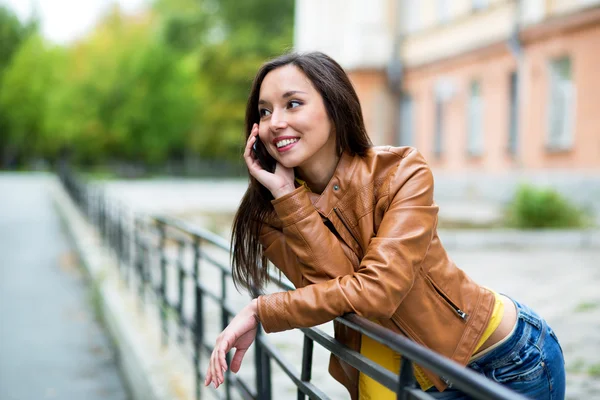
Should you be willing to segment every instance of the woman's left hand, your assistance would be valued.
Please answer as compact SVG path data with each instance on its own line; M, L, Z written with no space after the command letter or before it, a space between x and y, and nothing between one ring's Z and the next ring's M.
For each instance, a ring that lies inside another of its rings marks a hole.
M239 312L226 328L218 337L210 359L205 381L205 386L207 386L212 382L217 389L224 381L224 373L227 369L226 354L233 348L237 349L231 362L231 371L235 373L239 371L243 358L248 349L254 340L258 326L257 301L255 298L251 303Z

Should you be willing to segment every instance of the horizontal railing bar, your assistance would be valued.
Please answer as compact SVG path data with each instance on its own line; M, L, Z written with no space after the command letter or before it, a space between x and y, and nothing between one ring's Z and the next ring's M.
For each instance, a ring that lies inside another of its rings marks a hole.
M485 396L480 398L501 399L523 399L525 398L508 389L503 387L476 373L416 343L356 314L349 314L336 318L337 321L385 345L395 351L405 356L420 365L451 381L455 387L472 396ZM387 376L386 370L382 371L378 368L373 366L371 362L364 360L356 361L362 365L355 368L368 368L362 372L376 379L382 378L388 383L380 382L385 386L396 392L396 375ZM271 273L269 277L283 289L294 290L291 286L281 281ZM377 375L382 372L385 376L371 376L372 372ZM319 344L324 345L320 340L315 339ZM410 349L415 349L418 354L413 353ZM435 363L442 363L438 368Z
M341 317L336 318L337 321L380 342L395 351L407 357L416 363L451 381L455 387L472 396L485 396L481 398L500 399L523 399L525 398L508 389L491 381L485 377L458 364L453 361L426 348L375 323L355 314L348 314ZM291 286L281 281L274 275L270 274L271 279L284 289L293 290ZM380 382L393 391L396 391L395 383L390 386ZM368 375L368 371L362 371ZM412 350L416 350L416 355Z
M222 306L225 310L225 311L229 316L236 315L235 310L229 305L225 301L222 305L220 296L215 296L210 293L206 292L204 294L215 299L219 302L219 306ZM182 318L179 318L178 307L177 303L173 303L167 300L164 300L160 302L161 307L162 306L169 309L170 311L174 311L178 319L180 322ZM189 322L184 317L183 319L184 325L189 327L193 327L193 321Z
M397 376L390 371L356 351L351 349L325 333L321 330L317 328L302 328L301 330L310 338L330 352L334 354L339 358L352 366L376 380L394 392L397 390L398 383Z
M194 237L179 230L170 229L165 231L165 238L168 244L166 245L171 246L183 244L183 245L188 244L194 244ZM151 227L156 230L161 229L153 223ZM162 225L168 228L171 227L168 225Z
M210 263L215 267L216 267L226 274L226 276L231 276L231 274L230 267L224 265L220 262L216 260L209 255L208 255L205 251L201 253L200 258Z
M243 400L257 400L257 395L253 393L247 385L240 379L233 374L231 374L230 377L232 385L238 393L242 396ZM216 389L211 385L208 386L214 396L218 399L227 400L226 394L222 394ZM203 385L204 380L207 375L200 373L200 377Z
M180 260L178 255L170 255L162 254L159 258L160 261L164 261L168 267L172 267L183 271L186 278L193 278L194 274L193 271L193 267L184 262ZM200 253L200 259L204 260L208 262L213 266L217 268L222 272L225 272L226 276L231 276L231 272L223 264L211 257L203 253Z
M341 318L335 319L354 330L366 335L408 358L414 362L448 380L457 388L469 395L481 398L499 400L506 399L525 400L525 397L491 381L485 377L423 346L405 337L399 335L373 322L353 314L349 314Z
M257 394L249 388L247 384L241 379L236 376L236 375L232 373L228 376L231 380L232 385L236 388L237 392L242 396L244 400L257 400ZM203 341L200 345L200 350L205 352L205 354L210 356L215 348ZM206 373L199 372L200 379L203 383L206 376Z
M260 335L257 339L258 343L280 367L283 371L294 383L302 392L308 395L313 399L330 399L327 395L310 382L301 381L300 375L291 364L287 362L281 353L264 335Z
M160 255L160 261L164 261L167 267L175 268L177 271L182 270L184 274L185 278L193 278L193 266L189 266L184 263L182 264L177 256Z
M228 241L218 235L203 228L175 218L162 216L156 216L150 217L156 221L177 229L194 237L196 237L202 240L207 241L228 252L230 251L230 247Z
M200 283L197 283L197 286L202 293L206 296L210 298L219 304L219 306L223 306L228 314L231 316L231 315L235 316L237 313L233 307L223 300L221 296L217 295L216 295L208 290L206 286Z
M251 390L243 380L238 378L235 374L231 373L230 377L232 385L236 388L238 393L241 395L244 400L257 400L257 395L253 392Z

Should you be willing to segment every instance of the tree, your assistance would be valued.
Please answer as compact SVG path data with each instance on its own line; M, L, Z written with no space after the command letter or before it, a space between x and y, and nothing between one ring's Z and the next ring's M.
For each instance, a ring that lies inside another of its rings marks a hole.
M64 139L73 149L77 160L90 164L115 159L152 163L164 162L171 154L183 151L186 133L191 129L196 106L193 91L195 76L186 60L162 42L155 29L155 18L151 13L125 17L116 7L100 23L91 35L70 50L65 83L55 90L53 104L50 108L47 127L51 131L60 132Z
M196 55L198 64L198 82L197 87L200 104L197 114L196 127L190 139L190 148L205 158L222 158L239 161L243 144L243 131L245 107L252 80L262 62L291 48L293 27L293 0L249 0L245 1L225 0L192 1L188 0L159 0L154 6L159 10L165 10L164 33L167 41L179 48L186 48L182 44L194 43L195 49L187 48L190 53ZM186 26L194 29L179 29L186 20ZM174 31L181 34L174 35Z
M37 32L38 22L34 19L25 24L21 23L17 17L11 10L0 4L0 94L2 91L2 83L4 74L6 69L10 64L14 55L17 51L23 41L33 33ZM15 163L18 156L18 152L14 145L9 142L9 137L14 137L9 130L8 122L7 121L10 110L0 107L0 166L7 166Z
M16 154L25 159L32 159L45 153L49 138L44 136L43 126L48 100L48 95L53 89L55 78L57 62L61 56L61 52L47 46L41 36L34 34L29 36L16 52L4 72L0 94L0 109L5 110L4 114L6 130L3 136L4 144Z

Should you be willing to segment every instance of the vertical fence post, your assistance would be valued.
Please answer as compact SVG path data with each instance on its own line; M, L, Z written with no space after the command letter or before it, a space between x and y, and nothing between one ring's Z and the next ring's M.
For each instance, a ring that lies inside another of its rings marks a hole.
M121 271L124 267L123 265L126 259L125 254L126 247L125 244L125 222L126 214L123 204L119 208L119 236L118 240L119 246L119 258L120 262L119 264Z
M200 240L198 237L194 237L194 254L193 277L195 292L195 307L194 330L194 364L196 384L196 399L199 400L201 393L200 394L202 384L200 367L202 348L204 341L203 305L203 300L202 291L199 285L200 274L199 270L199 266L201 255Z
M416 381L415 379L412 361L406 358L407 357L402 357L401 362L400 372L399 379L399 384L397 392L397 400L409 400L409 392L405 389L411 389L416 387Z
M126 286L129 287L130 282L129 277L129 272L133 264L131 247L132 245L132 239L134 235L133 229L131 221L131 216L130 212L125 212L125 214L123 217L123 238L124 242L123 267L121 276L124 281Z
M135 221L136 241L135 263L134 276L136 277L135 282L138 286L138 294L140 305L140 310L143 310L144 305L145 301L144 288L144 274L143 270L144 258L144 249L142 223L142 217L138 215Z
M179 325L178 340L180 344L184 342L185 319L184 314L183 308L184 296L184 284L186 276L184 266L185 246L185 242L186 241L182 240L178 242L179 249L178 250L178 259L177 263L178 273L178 296L177 309Z
M167 293L167 277L166 268L167 264L166 249L166 226L161 222L159 222L160 241L159 245L160 263L159 295L160 312L160 316L162 327L162 345L165 346L168 344L168 331L167 310L168 306Z
M227 277L226 272L222 269L221 274L221 331L225 330L229 323L229 314L226 308L227 290ZM228 367L225 373L225 384L226 398L231 400L231 375L230 368ZM226 353L226 362L229 367L231 364L231 358L230 353Z
M272 396L271 385L271 376L270 359L265 350L264 352L262 341L262 328L259 323L255 341L255 362L256 378L257 398L263 400L271 400Z
M305 333L304 338L302 363L301 378L302 382L310 382L312 373L312 366L313 356L314 342ZM300 400L304 400L307 396L298 388L297 399Z

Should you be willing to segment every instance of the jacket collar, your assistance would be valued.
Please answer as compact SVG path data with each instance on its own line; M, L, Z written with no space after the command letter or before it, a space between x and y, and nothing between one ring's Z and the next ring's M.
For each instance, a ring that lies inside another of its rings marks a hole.
M355 155L353 156L346 152L343 152L333 175L326 187L320 195L315 193L309 192L308 194L311 201L319 213L325 216L330 215L333 209L349 190L351 185L353 175L359 160L361 156Z

